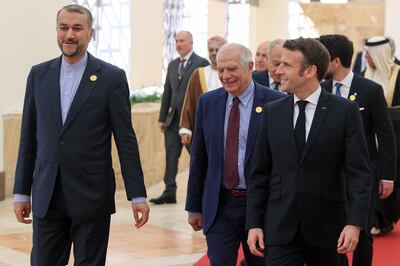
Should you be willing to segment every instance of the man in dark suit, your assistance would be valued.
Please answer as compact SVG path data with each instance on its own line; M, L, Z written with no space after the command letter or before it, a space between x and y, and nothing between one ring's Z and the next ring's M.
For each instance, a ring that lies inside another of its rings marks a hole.
M328 51L316 39L301 38L285 42L278 71L281 75L282 90L294 94L266 105L260 127L254 153L252 171L248 178L247 226L249 230L248 243L252 253L262 257L265 251L266 264L270 266L312 265L337 266L339 261L338 253L352 252L356 247L360 229L365 227L367 219L369 199L369 187L371 175L361 117L357 104L330 94L321 89L319 83L325 75L329 61Z
M149 210L145 200L146 194L136 138L132 127L128 85L124 71L94 57L87 53L87 47L93 34L92 23L92 16L89 10L79 5L70 5L62 8L57 14L57 40L63 56L32 67L28 78L23 113L21 135L14 189L15 199L14 210L19 223L31 223L29 217L31 209L30 196L32 190L33 232L33 246L31 256L31 265L67 265L72 242L74 246L74 265L105 265L111 213L115 212L114 194L115 190L115 181L111 157L111 135L113 134L119 153L122 171L128 199L132 201L132 208L136 227L139 228L147 222Z
M282 97L285 95L252 82L251 75L253 64L250 50L242 45L231 43L223 46L219 49L217 57L217 67L220 79L223 87L202 95L197 108L195 132L193 141L186 204L186 209L189 213L188 221L195 231L203 229L208 244L208 255L212 265L236 265L237 254L240 243L242 243L247 265L263 265L263 260L251 255L246 243L247 235L245 228L246 202L246 182L245 177L249 174L250 166L250 158L254 147L259 124L263 110L262 106L268 102Z
M350 69L353 52L353 44L345 35L321 35L319 41L328 49L331 59L327 73L327 79L320 85L327 91L355 102L357 102L363 120L364 132L366 137L370 164L374 179L371 183L371 197L369 211L368 224L366 230L361 231L358 245L353 255L353 266L372 266L373 244L373 239L371 233L372 223L375 207L375 202L378 196L382 199L386 198L392 193L395 174L395 167L396 157L395 146L396 146L394 133L382 87L378 84L353 73Z
M182 147L181 138L179 134L179 126L184 98L189 80L192 74L195 69L209 65L207 60L197 55L193 51L193 39L191 33L187 31L182 31L177 33L176 38L176 47L179 57L172 61L168 66L167 74L164 86L164 93L163 93L158 126L164 134L166 157L166 165L164 177L165 189L159 197L151 199L150 202L155 204L176 203L176 178L178 167L178 161L182 151ZM190 154L190 144L185 146Z
M265 73L261 72L253 73L253 80L260 84L268 87L275 90L280 90L280 86L281 78L277 73L277 69L280 64L280 60L283 47L283 44L285 40L281 39L274 39L270 44L268 51L268 60L267 64L268 68ZM264 80L263 76L266 76L265 80Z

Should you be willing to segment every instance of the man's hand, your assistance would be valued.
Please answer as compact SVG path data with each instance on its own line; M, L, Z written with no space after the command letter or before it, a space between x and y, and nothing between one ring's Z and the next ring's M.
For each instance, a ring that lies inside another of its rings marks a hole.
M33 221L30 219L28 219L31 211L31 203L29 202L14 202L14 212L19 223L29 224Z
M198 231L202 229L202 215L200 214L189 214L188 217L188 221L189 225L191 225L194 231Z
M379 189L378 194L380 199L384 199L388 197L393 191L394 187L394 183L393 182L383 181L385 180L380 180L379 185Z
M138 203L132 203L132 209L134 217L135 223L135 227L138 229L144 225L145 224L146 224L149 218L149 208L146 202L140 202ZM140 216L139 217L139 212L142 215Z
M256 256L263 257L265 248L263 236L263 230L260 228L252 228L254 229L250 229L248 233L248 238L247 243L249 247L252 254Z
M338 240L337 251L341 254L345 254L349 252L353 252L357 246L359 237L360 231L359 227L354 225L346 225L343 229Z
M165 129L165 123L163 122L158 122L158 126L163 134L164 131Z
M186 134L182 134L184 135L181 135L181 142L183 145L190 144L192 140L192 136Z

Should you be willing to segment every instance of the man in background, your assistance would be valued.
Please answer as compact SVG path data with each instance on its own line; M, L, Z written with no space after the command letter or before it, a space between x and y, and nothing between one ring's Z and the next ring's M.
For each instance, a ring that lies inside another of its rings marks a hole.
M220 47L226 43L226 41L223 37L217 36L213 36L208 41L208 51L211 64L205 67L200 67L194 71L189 81L186 93L182 110L179 133L181 137L182 144L186 145L190 145L195 125L195 117L197 104L200 96L205 92L213 90L222 86L222 85L218 77L216 57Z
M255 70L253 73L253 79L258 83L265 86L269 86L268 77L268 51L270 43L269 41L265 41L261 43L258 45L255 56Z
M345 35L323 35L318 39L328 50L331 58L325 80L321 85L325 90L332 93L357 103L363 120L364 132L366 137L369 157L369 164L373 173L373 178L370 189L371 196L367 228L361 231L358 245L353 255L352 266L371 266L373 254L373 239L371 232L376 200L386 198L393 192L393 181L395 176L396 156L395 146L396 146L393 128L391 123L385 98L383 92L383 87L372 81L355 74L350 70L353 53L353 44ZM348 265L347 261L344 265Z
M179 133L179 125L184 98L189 79L195 69L209 65L207 60L195 54L193 50L193 38L191 33L187 31L181 31L176 34L176 47L179 57L172 61L168 66L166 79L164 85L164 90L162 98L158 126L164 135L165 154L166 164L164 176L165 189L159 197L150 200L153 204L176 203L176 177L178 169L178 163L183 147Z

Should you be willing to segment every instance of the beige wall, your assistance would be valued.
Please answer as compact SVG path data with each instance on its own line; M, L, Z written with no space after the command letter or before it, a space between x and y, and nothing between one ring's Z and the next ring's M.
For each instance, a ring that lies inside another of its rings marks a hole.
M224 37L226 37L227 25L227 6L226 1L216 0L209 0L208 3L208 36L211 37L217 35Z
M147 1L139 0L132 0L131 5L132 42L131 59L132 66L131 70L132 84L132 88L141 88L149 86L159 86L162 84L161 75L162 67L163 45L163 0L157 0Z
M400 21L398 17L396 16L399 16L400 5L400 1L396 0L386 0L385 7L385 30L384 34L388 36L390 36L395 40L396 44L396 54L399 59L400 57L400 32L399 27Z
M289 0L259 0L258 6L252 6L250 10L250 15L251 19L250 24L250 50L255 51L259 43L268 40L272 40L278 38L288 38L289 34L288 25L288 18Z
M59 55L59 51L56 42L55 26L56 12L63 6L72 1L62 0L56 1L48 0L46 1L2 1L2 10L0 18L0 34L1 38L0 47L0 106L0 114L22 110L23 99L25 90L26 77L32 65ZM0 118L0 171L4 171L3 157L3 122Z

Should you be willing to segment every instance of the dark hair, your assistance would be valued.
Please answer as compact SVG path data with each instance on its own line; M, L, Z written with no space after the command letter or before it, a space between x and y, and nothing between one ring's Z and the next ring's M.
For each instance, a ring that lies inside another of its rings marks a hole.
M353 42L349 40L346 36L338 34L331 34L327 35L321 35L318 40L326 47L330 55L332 61L334 58L338 58L342 61L341 62L344 68L349 68L351 67L352 57L354 52L353 43Z
M65 6L64 7L60 9L57 13L57 20L59 15L62 11L64 11L76 13L83 14L87 16L88 20L88 25L91 29L92 27L93 21L93 17L90 11L90 10L83 6L76 4L73 4Z
M317 73L318 79L320 82L324 77L327 70L330 59L329 53L326 48L318 41L314 39L310 38L303 38L301 37L297 39L286 40L283 47L291 51L296 51L296 50L301 52L304 58L302 72L308 67L312 65L315 65L317 69Z

